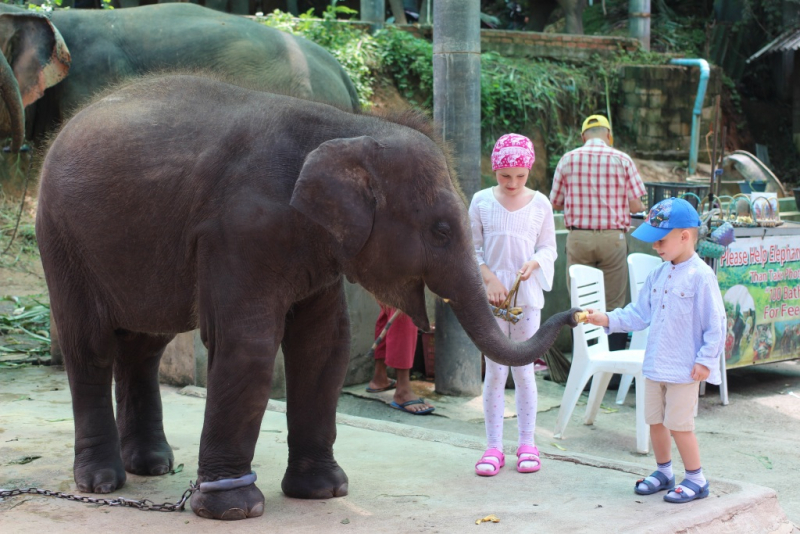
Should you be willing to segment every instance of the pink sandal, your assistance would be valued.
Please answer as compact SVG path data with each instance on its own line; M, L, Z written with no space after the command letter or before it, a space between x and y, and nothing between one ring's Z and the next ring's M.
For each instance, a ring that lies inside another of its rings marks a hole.
M539 471L541 467L540 454L537 447L528 445L522 445L517 450L516 454L518 458L517 465L517 471L521 473L530 473ZM524 462L538 462L534 467L523 467L520 465ZM527 456L525 458L521 458L522 454Z
M495 476L505 464L504 454L498 448L491 448L486 450L480 460L476 463L475 470L476 474L480 476ZM488 464L495 468L491 471L480 471L477 466L481 464Z

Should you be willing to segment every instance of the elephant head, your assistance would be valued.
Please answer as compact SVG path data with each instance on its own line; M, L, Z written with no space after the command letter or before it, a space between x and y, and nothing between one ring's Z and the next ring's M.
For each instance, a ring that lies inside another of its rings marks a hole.
M502 334L490 309L476 260L464 197L451 177L450 168L441 146L417 130L399 129L370 136L329 140L308 155L294 189L291 205L330 233L339 247L339 256L348 279L359 283L380 300L406 312L420 329L429 330L429 322L425 309L424 286L448 301L464 330L483 353L498 363L515 366L531 363L549 349L563 325L575 326L574 310L553 316L528 342L514 343Z
M0 92L2 99L0 106L0 137L12 136L11 151L18 151L24 139L24 108L41 98L47 88L53 86L67 76L71 60L69 52L59 32L46 16L37 13L21 12L5 12L0 14L0 48L2 52L0 59Z

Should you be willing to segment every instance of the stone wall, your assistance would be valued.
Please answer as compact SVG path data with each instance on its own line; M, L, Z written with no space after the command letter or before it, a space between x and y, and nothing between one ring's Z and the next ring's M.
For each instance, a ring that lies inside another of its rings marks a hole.
M699 83L699 68L662 65L632 65L620 67L621 85L617 96L620 103L616 109L614 125L615 133L626 137L626 146L639 157L647 159L688 159L691 135L692 116ZM699 132L701 137L698 154L700 161L708 161L703 138L711 126L714 99L722 90L721 69L712 66L703 106Z
M583 62L589 60L592 55L608 56L622 50L632 51L638 49L639 43L636 39L620 37L592 36L562 34L535 32L526 32L499 30L481 30L481 52L492 51L507 57L544 58L565 61Z

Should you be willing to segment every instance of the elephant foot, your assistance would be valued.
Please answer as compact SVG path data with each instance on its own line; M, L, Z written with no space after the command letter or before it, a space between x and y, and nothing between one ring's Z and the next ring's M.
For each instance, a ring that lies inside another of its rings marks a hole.
M164 440L153 442L149 442L135 441L131 440L123 443L122 448L122 457L126 471L137 475L146 476L154 476L163 475L168 473L173 469L174 458L172 450L168 443Z
M126 474L121 460L118 455L106 461L83 461L82 456L91 456L87 454L76 454L74 469L74 479L80 492L105 494L110 493L120 488L125 484L126 478Z
M198 490L193 493L190 502L191 508L197 516L209 519L230 520L238 520L261 516L264 511L265 500L263 494L254 483L245 487L222 491L203 493Z
M334 462L332 467L327 461L325 465L310 464L301 469L294 469L290 466L287 470L282 481L281 488L285 495L295 498L310 499L326 499L348 495L348 478L344 471Z

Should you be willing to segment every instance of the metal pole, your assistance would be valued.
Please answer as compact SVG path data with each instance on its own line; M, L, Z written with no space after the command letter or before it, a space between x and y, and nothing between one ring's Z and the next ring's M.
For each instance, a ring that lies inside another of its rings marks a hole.
M385 24L385 0L360 0L360 19L365 22L369 22L371 26L371 31L373 32L383 28Z
M467 198L471 198L480 187L480 0L435 0L433 9L434 120L441 136L454 149L454 162L461 186ZM481 368L480 353L461 327L448 304L438 300L436 307L435 360L436 390L439 394L476 396L481 394Z
M630 36L639 40L644 50L650 51L650 30L651 4L650 0L629 0L629 28Z

